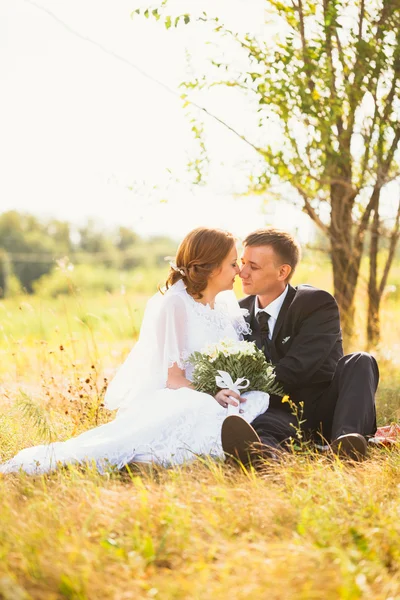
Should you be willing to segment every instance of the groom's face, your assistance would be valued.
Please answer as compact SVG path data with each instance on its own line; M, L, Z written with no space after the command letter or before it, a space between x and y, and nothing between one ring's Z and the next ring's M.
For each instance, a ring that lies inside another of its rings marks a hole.
M240 275L242 282L244 292L249 295L257 295L261 296L276 291L280 291L286 284L284 273L282 266L282 261L271 246L246 246L241 261L241 268Z

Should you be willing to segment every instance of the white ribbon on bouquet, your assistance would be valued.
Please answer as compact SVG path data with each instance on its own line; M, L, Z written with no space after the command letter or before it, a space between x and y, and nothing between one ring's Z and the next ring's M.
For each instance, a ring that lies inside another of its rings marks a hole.
M215 378L217 386L223 389L229 389L234 391L240 395L240 391L248 388L251 382L246 378L237 378L234 383L231 375L227 372L218 369L219 376L218 374ZM239 414L244 412L240 407L240 402L238 407L228 405L228 414ZM231 399L236 400L235 398L231 397Z

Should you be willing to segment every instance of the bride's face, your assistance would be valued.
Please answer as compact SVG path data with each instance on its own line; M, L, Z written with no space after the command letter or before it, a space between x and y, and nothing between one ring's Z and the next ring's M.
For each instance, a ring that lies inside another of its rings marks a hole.
M239 273L240 269L237 263L237 250L235 244L224 260L219 268L213 273L211 277L213 284L219 291L232 290L235 278Z

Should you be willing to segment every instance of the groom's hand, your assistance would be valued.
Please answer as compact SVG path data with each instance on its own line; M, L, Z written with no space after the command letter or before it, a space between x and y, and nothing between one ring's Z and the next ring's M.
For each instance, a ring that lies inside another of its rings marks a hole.
M221 389L215 396L215 398L220 405L226 408L230 405L237 407L241 403L246 402L246 398L242 397L234 391L227 389Z

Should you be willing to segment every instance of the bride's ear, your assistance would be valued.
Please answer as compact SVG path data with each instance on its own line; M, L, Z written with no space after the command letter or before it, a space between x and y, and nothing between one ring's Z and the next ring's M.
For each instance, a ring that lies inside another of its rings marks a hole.
M211 280L218 276L221 272L222 270L222 266L220 266L218 267L212 271L208 277L208 280Z

